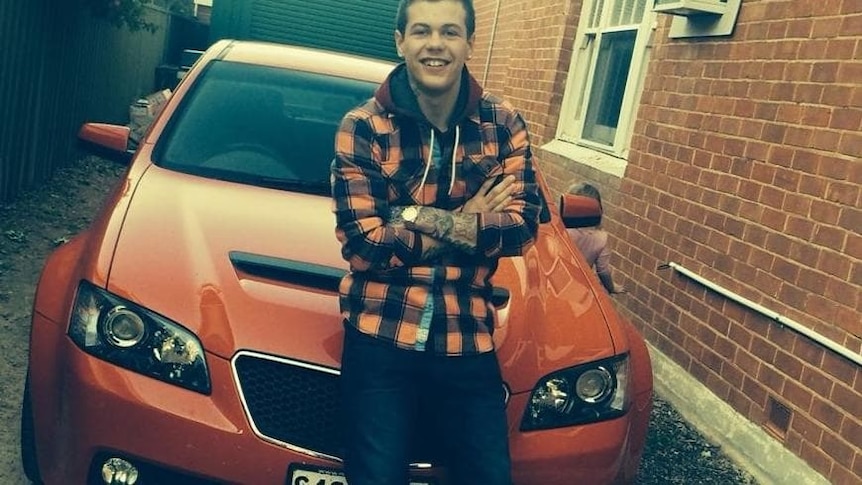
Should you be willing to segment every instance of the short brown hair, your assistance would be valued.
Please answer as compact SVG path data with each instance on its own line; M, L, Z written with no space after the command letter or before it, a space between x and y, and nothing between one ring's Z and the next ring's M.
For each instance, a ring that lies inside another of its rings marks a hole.
M427 1L432 2L445 0L401 0L399 3L396 18L396 30L404 35L407 24L407 10L409 6L418 1ZM472 0L450 0L460 2L464 8L465 12L465 25L468 39L475 33L475 9Z

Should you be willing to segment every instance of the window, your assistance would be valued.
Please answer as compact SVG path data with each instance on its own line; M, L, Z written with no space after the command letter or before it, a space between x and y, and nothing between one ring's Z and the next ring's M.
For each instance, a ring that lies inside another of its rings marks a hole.
M315 73L226 61L213 61L195 81L156 148L153 159L158 166L190 174L249 184L322 194L330 192L330 165L333 154L333 141L343 114L371 97L378 84Z
M557 136L559 140L590 148L621 158L627 157L632 122L636 112L642 77L647 58L649 39L653 29L655 15L651 10L652 0L584 0L575 47L563 102Z

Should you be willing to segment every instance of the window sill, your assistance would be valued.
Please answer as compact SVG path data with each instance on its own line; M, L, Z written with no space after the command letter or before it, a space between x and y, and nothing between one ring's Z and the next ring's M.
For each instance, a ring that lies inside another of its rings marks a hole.
M556 139L541 146L539 149L565 157L577 162L591 167L619 178L623 177L627 163L626 160L592 149L581 146Z

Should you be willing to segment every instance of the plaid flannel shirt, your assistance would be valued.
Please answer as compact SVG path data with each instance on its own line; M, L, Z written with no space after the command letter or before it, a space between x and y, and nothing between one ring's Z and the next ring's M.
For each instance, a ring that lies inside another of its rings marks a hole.
M389 341L402 348L452 355L483 353L493 350L494 307L489 300L491 289L490 281L499 257L520 255L533 243L536 235L540 205L527 130L522 117L507 103L480 90L477 108L459 121L460 145L443 147L442 166L431 166L425 185L419 190L428 155L431 125L424 121L394 113L379 102L380 90L375 98L346 114L336 135L332 177L333 210L336 216L336 234L351 270L340 283L340 306L346 322L362 332ZM456 211L469 200L487 178L509 173L516 177L514 199L504 212L478 214L478 245L476 253L438 262L423 262L420 236L409 229L386 224L392 206L423 205ZM455 149L456 180L449 195L452 152Z

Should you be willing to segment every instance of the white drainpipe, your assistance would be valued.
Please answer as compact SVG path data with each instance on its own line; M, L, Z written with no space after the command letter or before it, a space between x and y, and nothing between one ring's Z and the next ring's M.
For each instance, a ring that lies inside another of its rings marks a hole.
M497 0L495 10L494 19L490 36L491 37L490 41L488 45L488 51L486 59L482 81L482 85L484 86L487 80L492 54L499 17L499 15L501 0Z
M726 297L755 311L775 321L780 325L785 326L857 364L862 367L862 355L853 351L789 318L785 317L750 300L710 281L674 262L668 262L667 266L687 277Z

